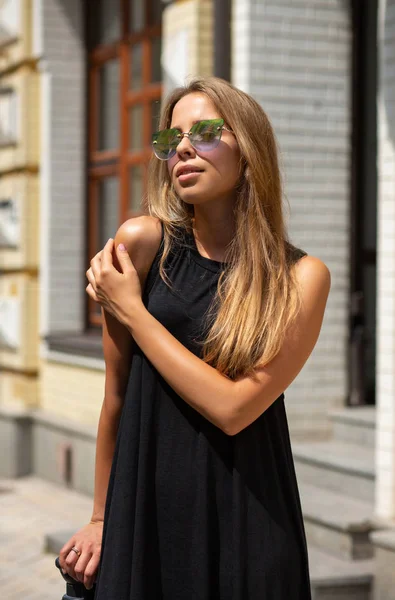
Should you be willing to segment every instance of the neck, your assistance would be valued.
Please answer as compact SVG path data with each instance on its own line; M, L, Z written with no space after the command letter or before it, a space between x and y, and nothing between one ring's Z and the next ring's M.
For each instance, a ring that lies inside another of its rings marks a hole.
M196 242L200 252L215 260L222 261L226 248L231 241L234 234L234 219L232 206L222 207L217 204L214 209L211 207L195 205L194 210L194 217L192 221Z

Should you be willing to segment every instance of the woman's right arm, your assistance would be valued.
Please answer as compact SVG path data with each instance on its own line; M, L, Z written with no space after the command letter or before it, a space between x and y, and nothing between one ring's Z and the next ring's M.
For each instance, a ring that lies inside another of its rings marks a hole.
M105 364L105 392L99 420L96 449L94 499L91 521L76 533L63 547L59 556L62 569L84 584L88 588L92 586L97 570L100 557L105 505L109 479L122 407L130 370L132 347L132 338L129 331L110 314L103 310L103 349ZM115 237L115 247L121 243L125 245L138 272L143 290L148 272L159 246L161 237L161 225L158 219L151 217L138 217L125 222L118 231ZM74 546L82 552L80 556L70 549ZM114 255L114 265L119 268L115 253Z
M106 368L105 377L105 389L104 400L99 421L96 454L94 502L91 522L103 521L108 484L121 412L130 370L131 358L132 338L128 330L106 311L103 311L103 350ZM151 217L139 217L128 221L121 226L115 237L115 247L121 243L125 245L139 275L142 289L144 289L146 277L159 246L161 235L160 221ZM119 269L119 264L114 253L114 265Z
M132 339L129 332L109 313L102 311L103 317L103 328L102 339L105 364L105 387L104 398L99 419L96 448L94 498L91 523L102 522L104 518L104 514L107 490L119 423L130 369Z

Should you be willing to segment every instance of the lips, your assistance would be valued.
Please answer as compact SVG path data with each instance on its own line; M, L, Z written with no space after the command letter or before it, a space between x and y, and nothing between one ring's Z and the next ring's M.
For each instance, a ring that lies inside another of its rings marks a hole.
M204 170L197 167L184 165L179 168L176 173L176 177L180 177L182 175L186 175L194 173L199 173L203 171Z

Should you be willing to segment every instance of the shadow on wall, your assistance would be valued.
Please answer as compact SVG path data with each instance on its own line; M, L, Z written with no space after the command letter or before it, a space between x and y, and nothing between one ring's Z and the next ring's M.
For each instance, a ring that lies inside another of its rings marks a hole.
M395 149L395 0L387 0L384 15L384 44L382 49L383 55L383 59L381 63L382 72L380 81L384 82L382 97L387 122L388 132L388 136Z
M84 0L55 0L55 3L59 5L60 10L66 18L68 22L76 37L80 39L82 44L84 38L84 33L82 28L81 30L81 20L80 11L83 10L83 4ZM47 1L53 2L53 0L45 0Z

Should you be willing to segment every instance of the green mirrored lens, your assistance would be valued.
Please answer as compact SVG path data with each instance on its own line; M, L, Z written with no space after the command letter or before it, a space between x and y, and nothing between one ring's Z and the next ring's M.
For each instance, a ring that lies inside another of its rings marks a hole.
M181 133L178 129L172 128L174 129L167 129L159 131L153 134L152 139L152 145L155 155L162 160L166 160L172 156L173 156L180 141L180 133Z
M210 150L218 145L221 137L222 129L224 123L224 119L212 119L210 120L203 120L193 125L190 131L190 141L195 148L199 150Z

